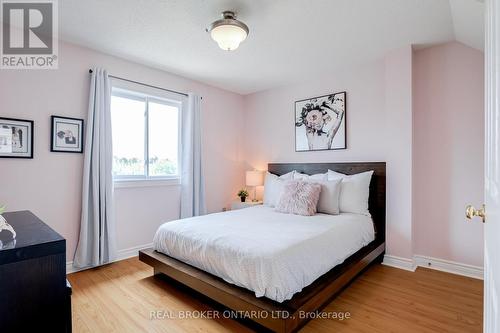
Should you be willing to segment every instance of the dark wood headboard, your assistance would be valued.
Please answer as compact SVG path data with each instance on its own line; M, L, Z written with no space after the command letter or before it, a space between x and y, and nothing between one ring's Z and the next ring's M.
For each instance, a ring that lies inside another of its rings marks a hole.
M279 176L295 170L301 173L309 174L326 173L328 169L346 174L354 174L372 170L374 171L370 185L369 206L369 210L375 225L376 233L376 240L385 242L386 218L386 162L353 162L351 163L272 163L268 164L268 171Z

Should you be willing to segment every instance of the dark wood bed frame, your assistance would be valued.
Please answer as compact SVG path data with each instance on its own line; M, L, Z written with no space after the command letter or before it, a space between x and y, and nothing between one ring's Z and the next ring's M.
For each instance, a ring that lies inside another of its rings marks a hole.
M269 164L268 171L277 175L281 175L294 170L308 174L324 173L329 169L346 174L353 174L371 170L375 171L370 186L369 209L374 222L376 233L375 240L352 255L341 264L335 267L298 293L290 300L280 303L264 297L257 298L253 292L228 283L213 275L165 255L150 249L139 251L139 259L154 268L154 274L160 276L165 275L194 291L207 297L226 308L231 309L247 318L250 313L260 314L250 319L274 332L293 332L298 330L312 317L303 315L320 310L325 306L346 286L371 263L382 257L385 251L386 179L386 162L358 162L354 163L303 163Z

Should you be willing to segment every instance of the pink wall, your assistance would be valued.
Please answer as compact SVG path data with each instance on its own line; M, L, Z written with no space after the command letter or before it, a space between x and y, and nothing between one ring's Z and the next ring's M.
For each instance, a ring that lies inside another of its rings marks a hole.
M389 255L412 260L413 255L412 238L412 142L412 49L410 45L390 52L385 56L385 97L386 119L385 127L383 132L386 137L385 147L386 151L387 192L386 245L386 254Z
M483 225L479 222L467 222L464 216L465 206L470 203L478 206L483 203L484 177L483 169L484 123L484 66L483 53L456 42L416 51L414 58L414 131L413 174L415 249L417 254L479 266L483 266Z
M378 60L357 67L341 70L333 74L315 78L309 78L302 83L269 90L245 96L245 106L244 121L246 137L243 153L248 168L257 168L265 170L268 162L324 162L347 161L381 161L385 160L384 136L382 130L385 126L384 91L384 60ZM340 91L347 91L347 150L308 152L295 152L295 127L294 102L305 98L323 95Z
M68 260L72 259L78 236L81 200L82 154L49 153L50 132L50 115L60 115L81 118L86 118L88 101L89 79L88 69L94 66L104 67L112 74L155 85L181 91L193 91L203 96L203 122L204 162L206 175L207 205L210 212L219 211L231 201L242 179L242 171L239 148L241 144L243 98L239 95L84 48L60 42L60 64L58 70L0 71L0 115L6 117L30 119L35 121L35 156L33 160L17 159L0 159L0 203L6 204L9 210L30 209L67 239ZM162 222L178 218L179 210L179 186L164 186L162 187L126 188L115 189L116 205L118 249L122 250L151 243L155 231Z

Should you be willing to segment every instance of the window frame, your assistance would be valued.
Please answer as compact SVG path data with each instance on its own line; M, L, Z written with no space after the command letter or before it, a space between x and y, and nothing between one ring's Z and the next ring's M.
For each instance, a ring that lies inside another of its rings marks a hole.
M181 177L181 156L182 116L184 107L187 105L187 97L181 94L178 94L151 87L124 81L117 79L113 79L111 86L111 97L119 97L144 102L144 175L113 175L113 181L116 187L143 187L156 186L179 185ZM169 175L153 176L149 175L149 102L157 103L178 108L178 122L177 126L178 130L177 153L177 175Z

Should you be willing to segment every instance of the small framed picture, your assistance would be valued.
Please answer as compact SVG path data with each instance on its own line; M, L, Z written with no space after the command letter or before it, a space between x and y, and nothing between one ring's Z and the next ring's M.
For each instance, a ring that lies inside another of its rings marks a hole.
M64 152L83 153L83 140L84 120L80 119L57 116L51 116L51 152Z
M34 122L30 120L7 118L0 117L0 158L33 158L33 138Z

